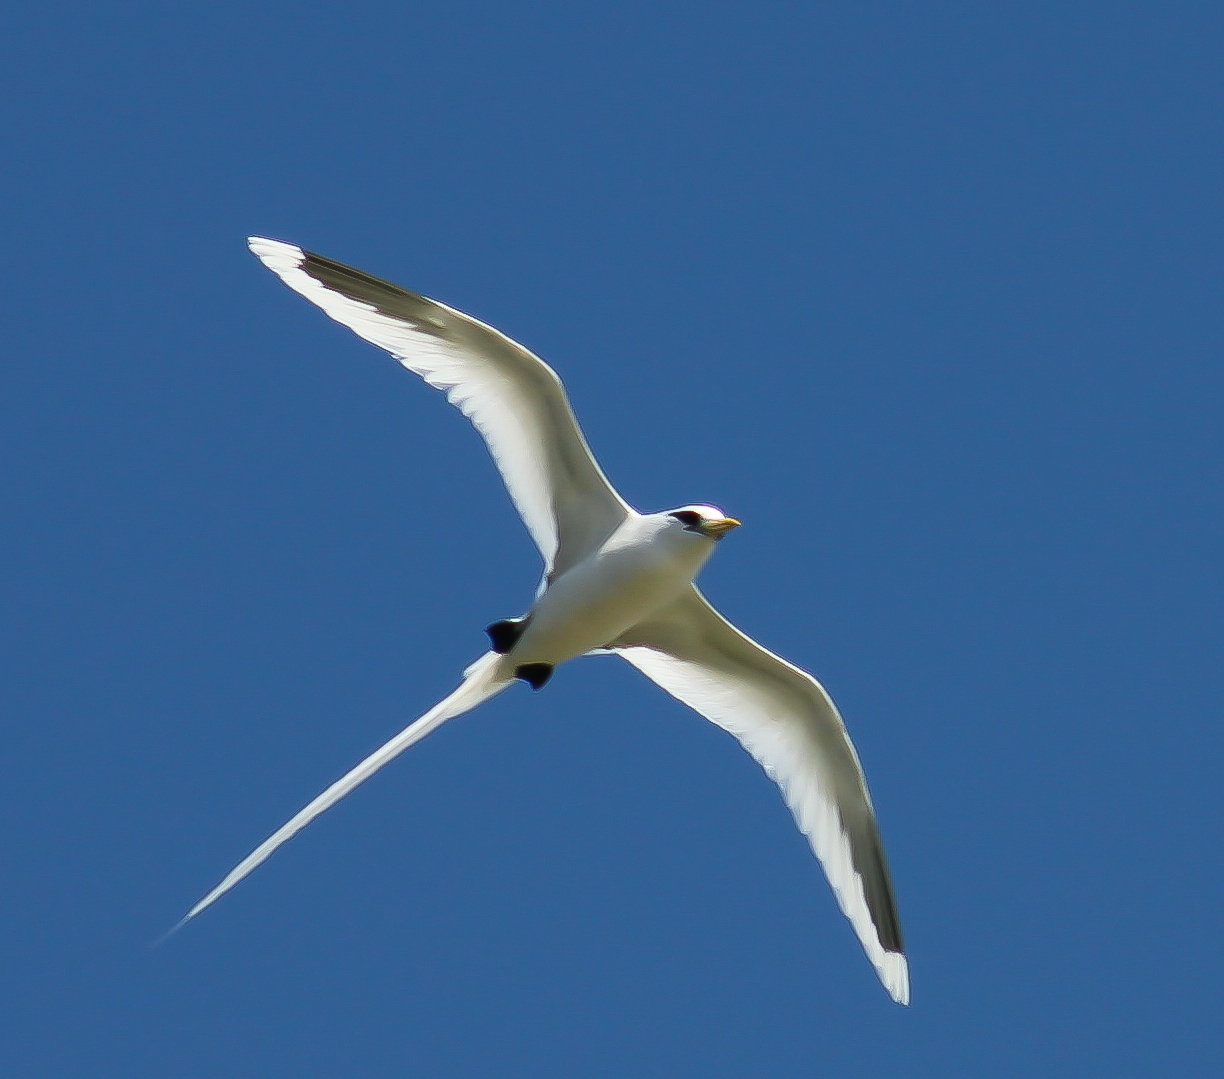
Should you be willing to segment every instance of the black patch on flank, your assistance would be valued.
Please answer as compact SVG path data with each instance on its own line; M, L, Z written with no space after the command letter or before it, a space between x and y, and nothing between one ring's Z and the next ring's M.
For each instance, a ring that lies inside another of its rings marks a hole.
M546 663L531 663L519 665L515 670L514 674L515 678L526 682L535 690L539 690L551 679L555 665Z
M492 650L497 654L505 655L511 652L525 631L529 620L526 616L498 621L486 627L485 631L490 638Z

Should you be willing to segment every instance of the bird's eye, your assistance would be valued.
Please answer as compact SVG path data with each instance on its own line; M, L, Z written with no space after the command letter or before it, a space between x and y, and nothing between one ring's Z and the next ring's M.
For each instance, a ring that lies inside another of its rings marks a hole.
M669 516L681 521L685 528L689 529L701 523L703 519L701 515L693 511L683 510L670 513Z

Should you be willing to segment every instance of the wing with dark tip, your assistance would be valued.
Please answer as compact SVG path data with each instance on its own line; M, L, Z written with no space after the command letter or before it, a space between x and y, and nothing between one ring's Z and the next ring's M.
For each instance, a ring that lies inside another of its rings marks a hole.
M722 617L695 588L614 642L614 649L665 690L737 738L775 782L824 869L838 901L890 995L901 1004L910 1002L909 972L891 880L862 768L836 707L821 685L810 675L756 644Z
M458 311L370 275L280 241L257 237L249 239L250 250L288 285L359 336L391 353L401 364L440 391L468 417L485 440L513 500L546 562L546 576L558 576L599 546L633 511L617 494L594 459L574 417L558 376L542 360L498 331Z

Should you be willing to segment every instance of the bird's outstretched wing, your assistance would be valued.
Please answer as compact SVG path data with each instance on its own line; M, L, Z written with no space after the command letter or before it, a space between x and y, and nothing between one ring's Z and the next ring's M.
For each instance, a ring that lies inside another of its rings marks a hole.
M814 678L758 645L723 618L695 587L614 642L612 648L668 692L737 738L781 789L786 802L821 863L844 914L848 917L887 991L898 1003L909 1003L909 974L890 876L862 768L839 713L827 693Z
M617 494L594 459L576 421L557 374L539 358L498 331L462 313L363 272L280 241L256 237L249 239L250 250L288 285L359 336L391 353L401 364L439 390L468 417L485 440L511 496L546 563L546 580L559 575L598 547L633 511Z

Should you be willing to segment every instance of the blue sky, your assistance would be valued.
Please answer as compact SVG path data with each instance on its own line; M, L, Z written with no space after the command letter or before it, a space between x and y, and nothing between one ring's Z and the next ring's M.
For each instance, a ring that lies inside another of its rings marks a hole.
M781 4L29 4L6 18L0 104L7 344L0 406L4 888L0 893L0 1066L20 1077L585 1077L1219 1075L1220 778L1221 51L1224 16L1212 3ZM468 310L538 351L562 374L595 452L628 501L645 510L710 500L745 521L703 574L703 588L747 633L818 674L841 705L866 766L892 865L914 973L911 1009L889 1003L773 787L735 744L614 659L571 664L538 696L518 688L434 735L321 820L204 917L160 949L147 947L248 849L339 773L444 694L484 644L481 626L524 609L539 562L478 439L439 397L285 289L244 250L250 232L288 239Z

